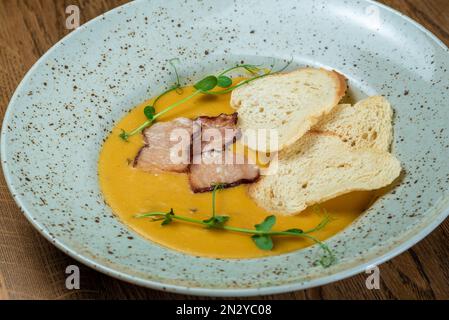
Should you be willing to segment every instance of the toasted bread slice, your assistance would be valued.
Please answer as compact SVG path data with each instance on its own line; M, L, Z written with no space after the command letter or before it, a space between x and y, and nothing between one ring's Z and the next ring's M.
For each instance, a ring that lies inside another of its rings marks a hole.
M338 105L332 112L322 118L311 130L323 133L335 134L340 137L342 141L356 148L371 148L382 151L389 151L393 136L392 120L393 112L390 104L383 96L373 96L356 103L355 105L345 104Z
M337 105L346 92L346 79L337 72L322 69L304 68L289 73L266 76L234 90L231 97L231 106L239 111L239 126L243 132L243 143L254 150L272 152L281 150L299 139L319 121L321 117L332 111ZM249 129L275 129L278 133L278 142L276 146L271 146L268 141L264 147L260 142L255 142L244 138Z
M399 161L390 153L371 149L356 149L343 142L338 136L319 133L307 133L300 141L287 150L280 152L278 160L269 166L278 166L276 174L262 177L259 182L249 187L249 195L263 208L277 214L291 215L301 212L307 207L353 191L374 190L390 184L399 176L401 169Z

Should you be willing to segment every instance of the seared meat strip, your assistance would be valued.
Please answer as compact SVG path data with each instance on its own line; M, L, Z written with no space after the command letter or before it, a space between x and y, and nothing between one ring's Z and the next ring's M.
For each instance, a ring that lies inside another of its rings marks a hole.
M180 173L188 171L188 167L191 161L191 152L192 136L195 131L199 131L199 126L189 119L185 118L179 118L168 122L159 122L145 129L143 133L145 145L138 153L134 161L134 167L150 172L163 172L167 171Z
M228 188L240 185L240 184L251 183L257 181L260 175L259 168L254 164L249 164L247 159L243 158L243 163L238 163L236 155L231 151L228 150L224 151L213 151L203 154L202 163L198 164L191 164L190 169L189 180L191 189L195 193L199 193L212 191L217 184L222 184L224 188Z
M197 155L204 152L215 150L215 151L224 150L226 146L235 142L240 136L240 130L236 127L238 118L237 112L232 114L221 114L215 117L202 116L197 118L194 122L201 128L201 135L194 136L193 145L193 154Z
M250 183L256 181L260 174L257 166L249 163L244 157L239 158L231 151L225 149L239 138L240 131L236 128L237 120L237 113L230 115L222 114L216 117L200 117L193 121L186 118L178 118L172 121L156 123L143 131L145 145L139 152L134 161L134 167L150 172L173 172L180 173L189 172L190 187L195 193L212 191L216 184L222 184L228 188L244 183Z

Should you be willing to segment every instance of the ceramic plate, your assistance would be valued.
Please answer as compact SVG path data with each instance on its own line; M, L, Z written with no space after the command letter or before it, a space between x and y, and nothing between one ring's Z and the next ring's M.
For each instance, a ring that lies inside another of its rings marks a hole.
M259 295L291 291L329 283L361 272L369 265L382 263L409 248L438 226L448 216L449 152L449 111L449 56L448 49L434 36L412 20L373 1L316 0L268 1L247 0L225 1L142 1L133 2L107 13L82 26L58 43L36 63L26 76L12 98L4 120L1 138L1 152L3 169L12 194L28 219L45 237L70 256L108 275L147 287L189 294L227 296ZM97 180L97 160L102 143L115 123L135 105L160 92L173 78L164 71L168 59L180 57L180 72L193 78L214 72L242 60L253 63L293 59L293 66L312 65L336 69L348 77L353 95L360 97L377 94L386 95L395 109L393 153L401 160L405 172L398 186L379 201L347 229L327 241L338 257L338 263L327 270L313 264L320 253L318 246L270 258L241 260L225 260L194 257L167 249L144 239L125 227L104 203Z

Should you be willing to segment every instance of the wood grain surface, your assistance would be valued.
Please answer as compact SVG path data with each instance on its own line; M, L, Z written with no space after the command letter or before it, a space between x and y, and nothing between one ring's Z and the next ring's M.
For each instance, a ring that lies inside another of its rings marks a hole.
M8 190L2 174L0 174L0 299L183 299L200 299L195 297L172 294L143 288L111 278L86 267L68 257L49 243L29 224L16 205ZM0 119L2 119L12 94L26 72L49 48L70 31L65 28L65 8L69 5L74 4L79 6L83 23L127 1L122 0L0 0ZM286 294L263 297L267 299L449 299L449 222L448 220L429 236L405 253L380 266L381 278L381 290L368 290L365 285L366 275L361 274L339 282L317 288ZM449 0L383 0L382 2L406 14L422 24L449 45ZM65 287L65 267L72 264L79 265L81 270L81 290L68 291Z

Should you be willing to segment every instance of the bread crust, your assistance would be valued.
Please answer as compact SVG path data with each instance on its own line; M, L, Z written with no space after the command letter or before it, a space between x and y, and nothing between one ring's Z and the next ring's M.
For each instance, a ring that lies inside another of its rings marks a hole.
M347 90L346 78L341 74L333 70L327 70L323 68L318 69L314 68L301 68L288 73L274 74L260 79L266 82L266 79L274 79L277 77L283 77L301 72L314 71L319 70L326 73L331 78L335 84L335 97L332 103L322 108L321 112L312 114L301 120L301 130L295 131L290 130L286 131L287 139L279 143L278 147L270 150L261 150L254 146L249 146L250 148L262 151L276 152L288 147L298 140L308 131L325 115L331 112L345 95ZM231 107L237 110L241 107L241 99L236 98L239 94L239 88L233 91L231 98ZM256 85L258 80L257 80L248 85ZM297 119L292 121L298 121ZM246 86L241 87L245 88Z
M257 183L250 186L248 190L249 196L261 207L274 214L287 215L295 215L312 205L326 201L347 193L358 191L375 190L391 184L401 174L401 164L394 156L387 152L370 148L364 148L360 149L352 148L343 142L335 134L327 133L309 132L296 144L291 148L280 153L277 165L279 169L278 175L262 177Z

